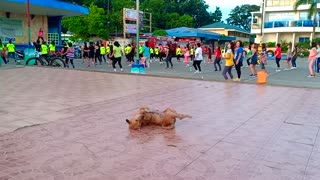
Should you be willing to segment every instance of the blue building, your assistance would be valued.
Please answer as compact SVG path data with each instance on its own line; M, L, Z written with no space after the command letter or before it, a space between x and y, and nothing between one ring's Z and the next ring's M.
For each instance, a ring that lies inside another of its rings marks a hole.
M61 32L62 28L61 23L62 17L71 16L87 15L89 12L88 8L80 6L75 4L63 2L58 0L30 0L31 28L31 40L36 41L38 37L38 33L41 27L43 30L43 36L45 41L49 42L53 41L60 45L62 40L61 36ZM4 43L8 42L10 40L19 45L24 45L28 44L28 34L26 10L27 9L26 0L0 0L0 37Z

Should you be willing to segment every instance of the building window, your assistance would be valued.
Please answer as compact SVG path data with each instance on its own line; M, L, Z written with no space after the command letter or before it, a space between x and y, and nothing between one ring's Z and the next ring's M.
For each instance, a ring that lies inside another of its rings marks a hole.
M299 37L299 42L301 43L306 42L310 42L310 38L308 37Z
M268 20L266 21L289 21L294 20L295 15L294 12L281 12L277 13L272 13L268 14L266 19Z
M59 34L57 33L48 33L48 43L51 43L53 40L57 46L59 43Z
M300 12L299 15L299 20L308 20L308 12ZM312 17L311 19L313 19Z
M228 34L228 36L235 36L235 32L233 31L229 31Z

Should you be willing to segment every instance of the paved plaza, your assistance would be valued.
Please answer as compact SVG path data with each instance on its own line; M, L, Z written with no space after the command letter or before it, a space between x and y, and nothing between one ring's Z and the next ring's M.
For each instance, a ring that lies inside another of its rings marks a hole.
M155 65L154 76L159 72L168 72L160 76L172 76L181 70L178 77L190 76L193 80L188 79L130 75L126 74L30 67L12 68L0 68L0 180L22 180L26 179L47 180L191 180L320 180L320 141L319 137L320 117L319 105L320 105L319 77L308 79L304 68L270 74L270 84L277 84L277 79L286 86L255 85L248 75L243 79L246 83L204 81L199 77L175 62L175 69L163 70ZM193 115L192 119L178 120L174 130L164 130L159 127L146 127L139 131L129 131L125 119L130 118L137 109L144 105L161 110L171 106L179 112ZM221 73L208 73L211 67L206 65L203 80L219 79ZM94 71L112 71L105 66L99 66ZM313 88L296 88L288 87L300 81L300 87L315 87ZM81 62L77 61L77 67L83 68Z
M283 59L281 62L281 72L276 72L276 65L274 60L269 60L268 65L265 66L269 74L268 81L268 85L276 85L292 87L299 87L320 88L320 74L316 74L316 78L308 78L308 62L307 58L298 58L297 63L298 69L288 71L284 71L285 66L285 62ZM193 74L194 70L190 71L190 69L184 66L183 62L178 63L174 57L173 61L174 69L167 69L165 64L160 65L158 61L152 61L151 68L146 70L147 71L146 75L161 77L168 77L181 78L201 80L216 81L224 81L221 71L215 72L212 64L202 64L203 74ZM76 69L93 71L106 72L113 72L113 68L108 64L104 63L95 67L87 68L85 64L82 64L82 59L75 59L75 65ZM242 83L256 83L256 78L249 77L251 73L249 67L242 67ZM12 62L8 65L3 65L0 69L12 68L21 67L25 67L22 65L17 66ZM129 68L123 58L122 63L124 69L124 73L130 73L130 66ZM234 68L232 71L234 76L236 77L236 71ZM223 70L224 64L224 60L221 65ZM258 71L261 66L257 66ZM119 68L117 65L118 72L119 74Z

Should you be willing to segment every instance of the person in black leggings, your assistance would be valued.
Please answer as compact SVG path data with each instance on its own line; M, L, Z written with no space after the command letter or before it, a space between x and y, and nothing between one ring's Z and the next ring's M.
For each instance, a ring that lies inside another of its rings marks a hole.
M173 67L172 58L174 54L175 53L173 48L171 44L168 44L168 48L165 52L166 58L165 57L166 65L166 69L170 68L169 67L169 62L171 66L172 69Z
M234 79L236 81L240 81L241 79L241 68L243 64L244 54L243 44L242 41L238 40L237 42L236 40L236 45L235 60L234 58L235 62L235 70L236 68L238 78Z
M197 49L195 51L195 58L193 62L193 65L196 71L194 72L197 73L201 73L201 67L200 65L203 59L203 57L201 45L200 43L197 43Z
M277 66L277 70L275 71L281 71L280 68L280 61L282 56L281 47L281 46L278 42L277 47L275 51L276 62Z

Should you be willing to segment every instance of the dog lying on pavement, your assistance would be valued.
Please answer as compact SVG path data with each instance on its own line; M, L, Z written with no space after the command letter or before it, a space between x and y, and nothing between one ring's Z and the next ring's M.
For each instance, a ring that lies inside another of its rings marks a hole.
M141 107L134 115L130 120L126 118L126 121L129 125L129 129L138 130L143 126L151 125L155 125L162 126L162 128L167 129L173 129L175 126L176 118L181 119L188 118L192 118L192 116L184 114L180 114L175 111L174 109L170 108L168 108L161 112L159 111L153 111L151 110L147 107Z

